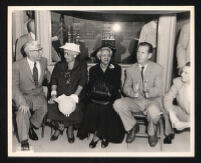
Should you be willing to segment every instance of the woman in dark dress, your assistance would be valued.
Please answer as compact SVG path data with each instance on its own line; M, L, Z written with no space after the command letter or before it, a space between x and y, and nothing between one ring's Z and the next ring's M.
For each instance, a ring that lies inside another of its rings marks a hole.
M117 114L113 109L112 104L114 100L121 97L119 92L121 85L121 68L118 64L110 63L113 51L108 47L103 47L98 51L97 56L100 61L100 63L90 68L89 73L89 81L88 88L91 93L90 97L90 101L86 108L86 112L84 116L83 122L79 130L77 136L81 139L88 137L88 133L94 133L92 140L88 146L93 149L101 138L101 147L104 148L108 146L109 142L117 143L121 143L124 137L124 129L120 118ZM100 91L106 92L109 91L105 95Z
M64 61L58 62L55 66L52 73L51 82L51 99L49 100L48 109L48 119L52 120L51 121L50 123L55 127L55 131L53 135L51 136L50 140L53 141L57 140L60 134L63 133L64 128L67 127L66 133L68 138L69 143L73 143L74 142L74 138L73 129L79 125L82 120L83 115L82 110L84 106L84 104L83 100L85 95L83 89L87 83L87 67L86 63L78 61L76 58L79 53L79 45L72 43L66 43L65 45L60 48L64 48ZM54 102L54 99L59 96L63 95L63 94L67 96L73 95L75 97L79 99L74 112L71 113L69 117L66 116L59 111L58 104Z

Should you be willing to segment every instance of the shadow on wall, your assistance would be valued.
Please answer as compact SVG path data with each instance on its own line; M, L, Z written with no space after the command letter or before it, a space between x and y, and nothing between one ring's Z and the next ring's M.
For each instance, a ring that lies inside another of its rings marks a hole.
M136 55L137 48L138 44L138 40L136 39L132 39L130 42L128 49L130 55L124 60L123 59L123 63L125 63L129 64L137 62Z
M122 62L122 57L121 56L125 53L127 49L126 48L122 43L124 40L124 38L122 34L119 34L115 36L115 43L116 49L117 49L115 54L114 57L115 62L120 63Z

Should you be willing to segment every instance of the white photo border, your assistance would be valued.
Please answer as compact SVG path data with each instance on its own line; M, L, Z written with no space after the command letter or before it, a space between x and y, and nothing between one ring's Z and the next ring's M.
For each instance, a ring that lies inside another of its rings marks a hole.
M195 43L195 33L194 29L195 23L194 24L195 17L194 12L194 6L55 6L57 7L49 6L8 6L8 31L7 35L8 39L7 45L8 51L8 57L7 61L8 65L8 95L7 99L8 109L8 116L7 114L8 122L8 151L8 157L194 157L195 155L195 106L194 102L195 100L194 93L195 87L194 83L195 75L194 77L195 71L194 69L195 65L195 51L194 47ZM140 10L147 11L151 10L166 11L190 11L190 38L191 60L191 83L192 81L191 88L191 102L192 100L191 106L192 110L191 119L192 120L190 134L190 152L176 152L172 153L168 152L121 152L123 153L115 152L106 153L102 152L91 153L69 152L59 152L55 153L41 152L40 153L34 152L12 152L12 12L15 10Z

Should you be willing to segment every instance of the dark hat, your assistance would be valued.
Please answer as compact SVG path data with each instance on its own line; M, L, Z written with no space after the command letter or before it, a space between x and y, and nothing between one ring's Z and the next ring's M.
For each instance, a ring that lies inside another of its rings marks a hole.
M101 46L91 53L91 57L95 57L97 55L98 51L99 51L103 48L107 48L106 47L111 49L112 51L112 55L114 55L116 51L116 48L108 45L103 45Z

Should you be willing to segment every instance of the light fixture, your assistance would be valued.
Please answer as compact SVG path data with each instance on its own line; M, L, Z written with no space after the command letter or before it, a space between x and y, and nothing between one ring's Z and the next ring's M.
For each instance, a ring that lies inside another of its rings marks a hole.
M121 26L117 23L115 24L114 24L112 28L114 32L119 32L121 30Z

